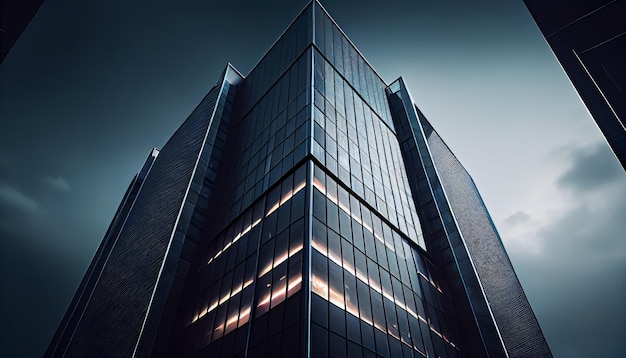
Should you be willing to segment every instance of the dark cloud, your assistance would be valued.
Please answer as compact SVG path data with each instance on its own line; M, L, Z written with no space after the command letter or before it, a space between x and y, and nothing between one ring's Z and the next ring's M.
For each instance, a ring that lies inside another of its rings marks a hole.
M569 199L569 208L562 210L558 217L548 224L540 228L536 234L544 246L540 254L516 252L515 256L524 258L516 262L517 273L524 283L527 295L536 299L531 301L555 356L568 357L615 356L621 349L626 332L626 283L626 245L624 241L626 230L626 176L610 152L596 145L589 147L577 148L572 151L572 167L565 172L556 183ZM593 191L593 195L571 195L573 189L580 193Z
M558 181L559 185L572 189L584 192L596 189L616 180L623 179L623 170L617 162L614 155L606 143L602 142L594 145L580 148L575 148L570 154L572 162L571 168L562 175Z
M527 258L517 266L520 278L533 277L525 282L525 288L529 296L538 297L532 302L555 356L570 357L612 356L621 349L626 332L626 310L623 304L626 300L626 251L623 241L626 230L626 205L621 198L626 197L626 190L622 189L615 192L607 193L606 199L612 201L607 209L591 210L582 203L560 220L544 228L538 235L546 245L543 255Z

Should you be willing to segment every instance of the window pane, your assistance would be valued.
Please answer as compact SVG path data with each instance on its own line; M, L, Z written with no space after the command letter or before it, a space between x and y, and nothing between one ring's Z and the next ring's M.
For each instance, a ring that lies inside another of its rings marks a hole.
M340 266L331 261L329 264L329 301L333 304L345 310L344 300L343 270Z
M344 270L344 287L345 301L346 311L357 317L359 316L358 301L357 296L356 279L353 275L349 273Z
M313 250L311 254L312 260L311 264L312 266L312 291L328 301L328 274L327 259L318 252Z

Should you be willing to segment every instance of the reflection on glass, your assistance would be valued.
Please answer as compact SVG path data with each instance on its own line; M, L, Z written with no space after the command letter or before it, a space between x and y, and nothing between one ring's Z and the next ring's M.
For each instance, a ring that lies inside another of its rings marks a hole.
M364 287L358 291L358 300L354 302L352 297L354 290L345 286L337 287L333 284L329 284L328 277L331 276L331 282L340 282L338 274L335 270L340 268L330 258L328 254L321 252L314 248L312 256L312 292L320 296L336 306L344 310L379 330L388 334L399 340L401 339L397 321L394 317L388 328L382 303L395 305L395 307L401 309L413 318L426 323L430 330L439 336L446 342L455 347L457 346L441 333L422 316L411 307L404 304L401 294L394 296L390 288L383 289L379 281L377 264L374 268L367 268L370 275L366 278L364 273L357 266L356 273L343 269L344 277L353 276L346 280L346 285L352 287L350 280L357 279L357 287ZM369 305L367 296L371 298L373 316L369 310ZM422 352L416 346L412 345L413 349ZM375 265L373 261L368 259L368 263ZM356 258L357 264L361 259ZM389 274L382 270L387 277ZM330 260L324 260L323 256ZM368 291L366 286L370 288Z
M287 265L285 264L279 266L273 270L272 298L271 303L271 308L274 308L278 304L284 301L286 293L287 281Z
M256 289L257 303L255 311L255 317L258 317L263 314L267 312L269 309L271 298L271 285L272 287L271 278L271 274L268 274L259 279Z
M257 277L261 277L267 274L272 268L273 263L274 259L274 240L270 240L270 241L266 243L261 247L259 257L259 272Z
M287 291L287 296L290 297L296 292L300 290L302 281L302 277L301 272L300 272L289 278L288 290Z
M241 289L236 292L229 292L228 295L223 296L218 302L217 298L215 301L209 303L209 305L197 315L193 318L191 323L195 323L199 319L203 317L214 310L219 306L228 301L228 299L233 297L238 294L244 289L252 284L253 280L251 280L244 283L241 287Z
M250 314L251 310L251 305L249 304L244 306L243 306L240 312L239 319L238 327L241 327L249 321Z
M234 236L232 240L226 242L226 243L222 249L218 251L215 255L208 260L207 264L210 264L222 254L226 251L243 236L247 234L249 232L261 222L260 218L255 221L242 230L243 231Z
M344 277L344 285L345 303L346 311L350 313L356 317L359 317L358 301L357 297L356 282L356 278L350 274L346 274Z
M228 317L227 317L225 326L225 330L224 334L227 334L237 328L237 324L239 319L239 299L233 299L230 304Z
M329 301L340 308L345 309L344 305L343 288L343 277L342 270L341 266L333 263L329 263Z
M328 273L327 260L323 258L325 254L320 255L318 251L313 251L312 256L312 260L311 264L312 268L312 291L320 296L328 301L328 288L327 281Z

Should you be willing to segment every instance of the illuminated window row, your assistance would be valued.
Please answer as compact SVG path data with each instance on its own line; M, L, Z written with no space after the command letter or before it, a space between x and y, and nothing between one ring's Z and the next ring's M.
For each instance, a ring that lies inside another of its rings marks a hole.
M300 290L302 286L302 259L304 219L299 219L288 228L282 231L275 237L265 243L259 252L259 263L269 267L269 269L260 269L260 274L250 277L244 274L244 283L235 283L232 290L211 299L210 303L193 319L193 323L204 317L206 321L204 338L205 344L213 342L248 322L254 309L254 316L258 317L276 306ZM231 273L243 266L255 261L255 256L251 256L247 261L225 275L221 281L227 285L238 275ZM210 291L214 289L219 289L219 280ZM254 285L254 276L258 276Z
M251 304L246 304L239 310L235 310L235 312L229 312L230 315L224 311L225 317L216 317L215 325L209 330L206 333L204 340L205 345L215 341L228 334L237 328L242 327L249 322L250 318L251 308Z
M234 236L233 239L225 243L225 246L221 249L212 257L208 260L207 264L210 264L221 255L229 249L232 245L258 225L262 220L259 218ZM281 198L274 203L269 206L269 209L265 215L267 217L277 210L281 206L284 204L299 192L306 186L306 182L302 181L295 189L289 191Z
M302 258L300 254L299 257L288 262L278 266L273 272L269 272L262 277L258 279L258 284L256 290L256 297L255 318L262 315L278 305L301 289L302 281Z
M266 200L258 203L227 228L221 238L214 241L213 245L219 245L203 270L207 270L205 284L211 286L200 292L198 305L190 320L192 324L209 315L209 326L216 318L215 329L209 333L214 337L221 337L221 333L228 332L231 326L235 326L234 317L242 317L247 321L255 302L261 302L259 311L263 311L265 304L270 303L272 307L299 290L302 282L302 254L304 235L304 221L303 190L306 186L305 167L301 167L297 172L291 175L269 193ZM264 298L253 299L255 292L264 292L270 288L271 302L265 302ZM229 317L222 326L216 322L225 318L217 318L224 309L228 309ZM277 218L287 214L287 226L277 225ZM256 277L258 282L265 280L268 276L270 281L252 285ZM276 212L285 204L289 204L286 211ZM263 240L259 251L255 248L259 245L257 240ZM241 292L248 292L247 296L239 297ZM265 240L258 237L263 230ZM284 284L285 292L281 294L281 284ZM291 276L287 276L287 262ZM248 236L254 230L253 238ZM273 234L276 230L280 231L277 235ZM292 200L297 194L299 199ZM272 276L276 282L271 281Z
M313 154L335 175L397 226L403 232L416 239L419 244L423 245L419 223L411 196L411 190L405 175L405 169L396 136L393 132L347 83L321 55L316 52L315 62L316 74L315 86L314 133Z
M292 247L288 252L286 251L280 254L274 258L273 263L271 261L268 263L259 271L258 276L259 278L263 276L268 273L272 269L277 267L284 262L290 257L292 257L303 249L303 244L299 243Z
M269 262L261 263L260 269L257 277L260 278L269 274L272 269L276 269L282 264L302 251L303 245L301 236L298 241L294 239L290 247L285 242L285 245L277 244L275 257L270 256ZM253 278L247 278L243 284L234 284L235 289L227 292L217 299L210 303L193 318L191 323L193 323L229 300L249 286L254 282ZM290 277L288 286L284 286L287 288L287 298L300 289L302 281L301 268L296 276ZM283 301L285 296L278 293L282 290L278 287L272 291L272 307L277 304ZM266 297L262 298L257 306L261 311L269 302L269 293ZM281 241L280 237L289 239L288 230L284 230L277 238L276 241ZM264 256L263 249L271 245L265 244L260 255L262 261ZM286 274L279 278L280 283L286 279ZM300 220L296 225L302 226L302 220ZM268 289L272 284L266 283ZM274 249L273 242L269 242L272 244L271 249ZM303 261L300 256L299 262ZM296 192L301 190L300 187Z
M280 200L275 202L270 208L266 214L265 217L267 217L275 211L289 200L299 192L306 186L306 183L304 179L301 183L300 183L292 190L287 191L280 199Z
M404 259L404 251L401 247L397 250L392 241L385 238L392 236L388 233L384 236L381 229L376 229L371 226L356 213L351 211L350 208L349 199L338 200L339 195L333 195L330 190L328 190L322 181L323 179L317 177L320 175L314 175L313 180L313 186L328 198L331 202L337 206L357 223L363 227L368 232L378 241L394 253L400 255L399 259ZM438 291L442 293L441 288L430 278L426 276L423 272L419 271L419 274ZM339 259L340 253L336 253L329 250L329 257L341 266L341 259ZM333 181L333 185L338 187L339 192L346 190L344 190ZM313 246L319 245L314 236L312 243ZM351 270L348 266L346 269Z
M232 240L228 241L222 249L218 251L215 255L208 260L207 264L210 264L221 255L225 252L235 243L242 237L252 230L255 227L261 222L261 219L257 219L257 220L249 225L241 232L236 235L235 236Z
M376 281L359 270L356 270L344 261L333 258L318 247L314 247L315 250L339 266L344 268L346 272L353 276L384 297L394 303L415 318L424 320L424 318L407 306L386 289L382 287ZM317 292L315 290L316 281L314 279L313 287L314 291L323 297L323 291ZM359 317L357 310L348 309L348 311ZM330 301L339 306L340 306L339 302Z
M299 250L291 251L289 256L290 260L283 260L270 271L257 280L255 294L253 294L253 280L247 281L237 289L223 296L217 301L213 302L195 318L193 323L204 317L209 317L209 321L204 338L206 344L213 342L237 328L241 327L249 321L254 306L255 308L255 317L259 316L278 305L301 289L302 281L302 245ZM256 306L252 303L256 301Z
M303 245L305 234L304 218L299 218L286 229L273 236L262 243L259 253L255 299L256 304L255 317L260 316L301 289L302 277ZM304 188L304 182L295 186L294 190L283 190L281 197L277 202L282 205ZM298 210L304 211L304 203Z
M404 296L409 294L413 297L414 293L406 292L411 289L400 284L401 281L408 285L410 284L408 279L398 280L399 276L396 273L395 278L389 276L389 272L381 269L380 274L377 266L372 272L369 263L375 264L375 256L367 258L368 265L363 265L366 258L364 254L346 240L341 238L332 230L326 228L326 226L314 218L313 229L313 234L311 244L315 252L319 252L338 267L342 267L345 271L379 295L387 298L386 302L393 302L396 306L401 308L409 315L413 318L421 321L431 328L433 332L439 333L439 329L437 325L433 325L434 321L427 324L425 319L417 313L415 306L418 303L414 303L407 305L402 299L404 290ZM313 289L320 288L320 283L325 284L328 290L326 299L330 301L336 306L343 306L346 311L351 313L355 316L360 316L363 321L375 326L380 330L385 332L389 331L392 336L402 340L402 337L389 327L385 328L386 323L384 317L377 321L370 318L366 315L361 314L356 310L357 304L355 302L351 305L349 290L341 284L335 289L328 285L324 280L318 281L322 277L326 276L326 274L318 275L314 268L313 275L315 279ZM404 262L413 262L413 255L419 255L410 246L406 241L398 237L400 241L396 242L396 248L397 256L389 256L389 267L393 266L391 262L396 262L403 268L400 270L406 270L406 266L403 266ZM420 276L440 293L443 291L436 285L434 280L430 279L424 271L426 269L422 260L417 260L421 262L420 269L413 268L410 281L415 284L414 288L415 292L420 292L418 276ZM314 185L316 188L315 192L322 194L318 188L322 187L320 179ZM445 335L440 333L436 336L439 336L446 342L450 341ZM327 197L328 202L338 206L332 199ZM371 273L375 273L374 276L367 276L368 268ZM319 200L319 196L314 195L314 201ZM438 301L433 302L427 301L436 306ZM353 227L357 224L356 220L352 223ZM345 303L342 295L345 292ZM353 295L353 300L356 300L356 295ZM403 342L408 342L408 339L404 339ZM399 295L391 292L399 292ZM318 285L314 286L317 280ZM345 205L341 210L345 210ZM327 277L331 277L330 272ZM391 327L395 327L392 322ZM388 250L387 255L391 254ZM331 283L334 281L329 278Z
M338 200L338 198L329 191L326 190L326 186L322 183L320 179L314 176L313 182L313 186L319 190L323 194L333 203L339 207L343 211L369 232L380 242L394 252L395 252L395 248L392 242L387 241L382 237L382 232L375 230L367 223L362 220L360 216L350 210L348 202Z
M346 288L334 287L327 282L325 278L319 276L314 268L312 275L312 291L329 302L349 313L382 332L386 333L416 350L422 352L419 348L413 345L408 338L410 335L406 338L399 332L397 323L391 324L385 321L384 317L376 318L376 314L372 312L366 313L356 308L360 301L356 297L356 292L351 296ZM447 343L456 348L456 344L448 339L445 335L440 332L422 316L414 311L399 299L379 286L376 282L370 279L366 279L364 274L351 272L344 268L343 272L351 275L370 288L414 318L422 322L428 326L431 331ZM314 249L341 268L343 262L338 262L316 248ZM330 264L329 271L333 270L334 265ZM373 297L370 299L374 300L377 298ZM329 272L329 276L333 275Z
M251 285L253 282L253 280L248 280L241 285L234 291L229 292L225 295L206 306L206 308L193 318L191 324L195 323L199 319L203 317L214 310L219 306L227 302L231 298L235 296Z

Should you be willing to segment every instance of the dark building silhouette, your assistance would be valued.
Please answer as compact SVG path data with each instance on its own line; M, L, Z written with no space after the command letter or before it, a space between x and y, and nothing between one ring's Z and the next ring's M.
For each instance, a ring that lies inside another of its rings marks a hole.
M536 23L608 142L623 167L626 168L626 65L626 1L622 0L554 1L524 0Z
M45 0L2 0L0 3L0 63L2 62L12 47L29 23Z
M401 78L387 86L317 1L309 3L245 78L229 64L213 88L160 151L154 150L131 185L67 313L45 356L230 357L358 357L363 356L408 357L551 357L551 353L473 181L411 99Z

